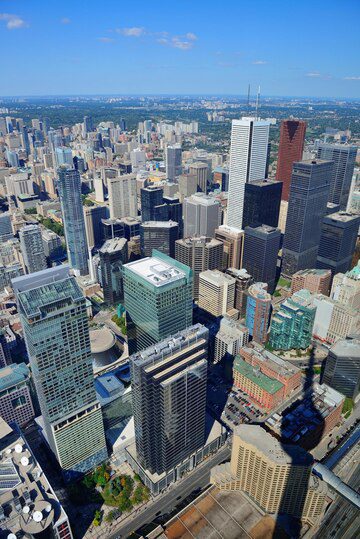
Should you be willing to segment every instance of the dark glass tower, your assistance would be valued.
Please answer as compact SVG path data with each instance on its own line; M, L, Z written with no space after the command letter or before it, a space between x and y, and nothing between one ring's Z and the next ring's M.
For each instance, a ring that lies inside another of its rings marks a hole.
M256 228L246 227L244 231L244 245L243 266L256 282L264 282L268 284L268 290L271 294L275 288L276 279L277 259L280 246L281 230L264 224Z
M255 227L265 224L273 227L277 227L278 223L281 199L282 187L282 182L274 181L266 179L245 184L244 206L243 215L243 222L242 224L243 230L246 226Z
M141 217L143 222L148 221L156 220L158 216L157 217L155 207L163 204L163 189L159 187L153 186L141 188Z
M357 337L353 339L340 340L331 347L327 358L322 382L327 384L351 399L356 399L360 391L360 341Z
M315 268L320 238L322 220L326 213L331 178L333 170L333 163L329 161L318 160L294 162L283 247L283 258L282 273L287 276L291 276L299 270Z
M175 259L175 243L179 238L179 228L178 223L171 221L149 221L141 224L140 229L140 234L141 256L146 257L151 256L153 249L156 249L165 254Z
M99 251L101 270L103 292L104 294L104 301L108 304L113 305L123 301L124 297L123 288L123 264L127 263L128 259L128 253L127 240L123 238L117 238L113 239L107 240Z

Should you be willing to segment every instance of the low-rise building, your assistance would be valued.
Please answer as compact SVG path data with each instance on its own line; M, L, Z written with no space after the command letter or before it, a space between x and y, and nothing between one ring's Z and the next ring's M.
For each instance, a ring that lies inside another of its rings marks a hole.
M10 364L0 369L0 416L8 423L16 422L21 427L27 425L35 416L30 390L30 371L24 362L19 364Z
M249 329L239 321L231 319L230 317L225 315L220 322L220 328L215 337L214 354L214 363L218 363L223 360L232 360L239 352L240 348L246 345L249 340Z
M332 274L330 269L306 269L304 270L300 270L293 275L291 281L291 293L293 294L303 289L307 289L310 293L329 295L329 292Z

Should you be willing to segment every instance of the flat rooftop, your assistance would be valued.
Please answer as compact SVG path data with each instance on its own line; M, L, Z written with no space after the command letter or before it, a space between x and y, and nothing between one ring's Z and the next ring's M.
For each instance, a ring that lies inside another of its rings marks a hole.
M141 224L142 227L157 228L173 228L178 226L178 223L174 221L168 220L170 221L146 221Z
M355 221L360 219L359 215L358 215L354 213L349 213L344 211L340 211L338 212L329 214L325 216L326 222L333 221L344 223L348 223L352 221Z
M99 251L100 253L105 254L111 254L118 251L123 249L126 245L127 241L125 238L113 238L115 239L110 239L105 242Z
M200 279L204 279L216 285L229 284L235 283L235 279L229 275L225 274L218 270L207 270L200 273Z
M25 363L19 364L12 364L0 369L0 391L7 389L25 381L30 377L29 369Z
M174 265L172 265L161 259L156 257L147 257L124 265L124 268L129 271L133 272L140 277L155 286L158 287L186 278L186 273Z
M268 365L272 370L280 375L285 376L291 376L296 373L300 371L300 369L289 362L285 361L278 356L253 342L251 346L245 346L240 349L240 354L242 349L247 353L259 360L263 363Z
M268 393L274 394L278 391L283 388L283 384L275 379L271 378L260 372L260 370L253 367L244 361L241 357L237 355L234 360L233 369L234 369L254 383L262 389Z

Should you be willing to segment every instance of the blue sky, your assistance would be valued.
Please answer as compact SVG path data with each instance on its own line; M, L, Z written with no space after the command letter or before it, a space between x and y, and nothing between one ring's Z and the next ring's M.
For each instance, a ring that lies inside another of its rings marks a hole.
M104 0L61 0L0 0L0 26L1 62L0 95L98 94L142 94L246 94L248 82L254 89L260 84L263 95L360 97L360 0L167 0Z

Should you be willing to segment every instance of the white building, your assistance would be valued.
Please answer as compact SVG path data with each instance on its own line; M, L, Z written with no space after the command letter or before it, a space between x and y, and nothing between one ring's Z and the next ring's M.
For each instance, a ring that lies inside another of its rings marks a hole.
M213 197L208 196L204 193L196 193L191 196L184 199L183 207L184 223L184 238L200 235L201 236L214 237L215 229L217 229L221 222L221 213L219 201Z
M240 349L249 342L249 329L238 321L226 316L220 321L220 328L215 337L214 363L220 362L223 358L234 357L239 353Z
M135 174L127 174L108 179L108 189L110 213L110 218L137 217L138 213L137 202L137 183Z

